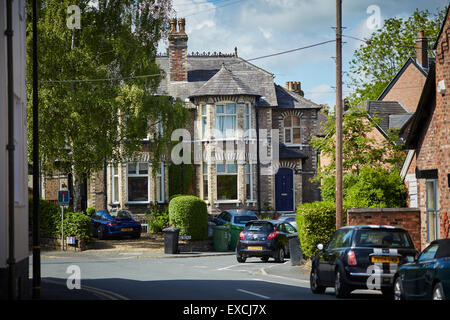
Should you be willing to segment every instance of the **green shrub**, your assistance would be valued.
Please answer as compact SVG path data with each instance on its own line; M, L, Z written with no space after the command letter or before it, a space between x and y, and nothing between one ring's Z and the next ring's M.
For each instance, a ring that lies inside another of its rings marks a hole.
M77 239L86 241L88 244L92 240L91 235L91 222L90 217L82 212L73 212L70 210L66 211L68 212L64 211L64 237L76 237Z
M89 216L93 216L91 215L95 214L96 210L94 207L91 206L86 209L86 214Z
M331 201L317 201L319 202L305 203L297 207L297 224L300 243L303 253L307 257L312 258L317 252L317 244L321 243L325 245L329 242L336 228L336 211L335 203Z
M168 227L169 225L169 214L167 210L161 210L161 211L155 208L152 208L149 213L149 217L146 218L150 230L155 233L162 232L163 229Z
M56 205L44 199L40 199L39 221L40 231L42 234L55 235L60 233L61 219L61 212L59 206ZM29 222L30 230L33 230L33 198L29 196Z
M183 195L172 199L169 204L169 218L174 227L180 228L180 235L190 235L193 240L203 240L207 239L208 216L206 203L201 199L195 196Z
M72 208L64 207L64 219L63 223L64 231L64 236L72 236L78 239L82 239L88 242L91 241L91 222L89 217L83 213L74 213ZM40 199L40 217L39 221L40 227L40 233L44 235L52 235L61 236L61 211L60 207L46 200ZM32 230L33 216L33 200L31 196L29 199L29 212L30 230Z
M357 178L357 181L348 188L345 198L346 205L351 208L389 208L402 207L406 206L406 192L405 186L398 171L393 171L378 167L373 168L369 167L363 167L360 172Z

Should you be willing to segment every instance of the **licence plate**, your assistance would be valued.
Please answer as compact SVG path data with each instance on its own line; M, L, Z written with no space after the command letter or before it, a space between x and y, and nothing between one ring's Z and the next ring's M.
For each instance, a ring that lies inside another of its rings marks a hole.
M248 249L248 250L257 251L262 251L262 247L249 246Z
M399 257L383 256L372 256L371 259L372 263L399 263Z
M125 232L128 231L133 231L133 228L123 228L120 230Z

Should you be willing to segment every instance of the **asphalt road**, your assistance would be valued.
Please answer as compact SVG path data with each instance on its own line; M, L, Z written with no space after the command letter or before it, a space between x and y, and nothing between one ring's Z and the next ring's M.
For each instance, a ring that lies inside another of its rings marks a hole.
M256 258L249 258L245 264L237 263L234 255L184 258L143 258L139 252L124 252L102 256L73 255L53 257L42 257L41 264L42 290L44 299L141 300L331 300L335 300L333 288L328 289L324 295L315 295L310 292L308 274L299 274L288 262L281 264L270 261L265 264ZM381 299L380 294L364 290L351 296L357 299ZM78 283L74 277L79 274L80 289L68 289L67 282L73 286Z

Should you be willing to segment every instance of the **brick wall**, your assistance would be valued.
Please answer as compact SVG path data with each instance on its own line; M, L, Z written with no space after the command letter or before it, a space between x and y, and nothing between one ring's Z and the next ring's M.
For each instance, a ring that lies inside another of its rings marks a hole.
M382 100L383 101L398 101L407 109L411 112L415 112L417 107L424 84L426 80L425 76L422 72L418 70L416 66L411 63L406 69L401 76Z
M420 251L422 247L421 238L421 227L420 210L412 208L376 208L372 209L349 209L347 212L347 225L387 225L399 227L406 229L410 235L414 243L416 249Z

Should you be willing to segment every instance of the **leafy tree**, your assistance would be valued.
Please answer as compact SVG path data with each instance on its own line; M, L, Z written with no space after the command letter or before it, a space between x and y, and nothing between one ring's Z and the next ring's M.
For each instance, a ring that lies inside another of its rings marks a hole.
M411 16L405 19L396 17L386 19L382 27L371 34L368 38L364 39L369 44L361 45L354 53L354 58L350 61L349 78L349 87L354 90L353 94L347 98L350 104L356 105L365 100L376 100L378 97L400 69L407 59L416 55L415 42L419 30L424 30L424 34L428 39L430 45L435 42L439 32L441 24L445 16L446 8L443 8L435 13L431 13L427 10L421 11L417 9ZM432 50L428 50L431 56L434 54Z
M406 205L405 186L397 169L392 171L378 166L373 168L366 166L368 167L363 167L353 184L349 186L344 200L347 207L356 208L386 208L401 207Z
M56 169L55 160L65 165L57 167L66 172L71 172L74 177L74 206L76 211L80 210L80 189L82 178L102 169L104 161L118 162L130 159L143 150L142 140L151 132L152 138L150 145L152 162L158 164L162 155L168 151L172 129L182 127L187 116L180 100L173 102L169 97L154 95L164 74L155 61L156 45L169 29L168 16L171 11L171 0L99 0L97 6L93 6L94 2L86 0L38 0L39 115L40 158L43 172L51 172ZM27 94L31 98L32 90L32 36L30 19L27 26L27 76ZM72 15L66 11L70 5L77 5L80 9L81 29L68 28L67 21ZM29 139L30 143L32 138L31 104L29 104ZM157 126L162 126L162 135Z
M369 118L365 110L360 107L350 107L343 117L343 143L342 147L343 171L343 194L344 200L347 196L348 191L358 180L361 172L365 167L374 168L382 166L387 166L392 170L399 170L402 166L405 155L400 146L395 143L398 139L398 134L394 131L390 131L390 135L381 143L377 142L371 134L375 129L380 119L374 118ZM331 201L335 200L336 151L335 122L335 117L333 113L328 114L328 121L325 123L326 137L315 137L311 139L311 143L315 149L320 152L320 156L323 160L327 159L329 163L326 165L318 168L316 175L313 180L321 182L321 195L324 200Z

